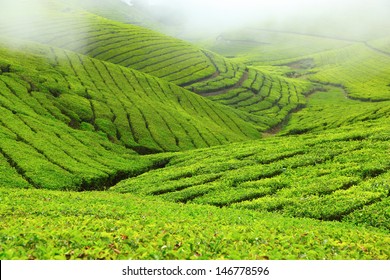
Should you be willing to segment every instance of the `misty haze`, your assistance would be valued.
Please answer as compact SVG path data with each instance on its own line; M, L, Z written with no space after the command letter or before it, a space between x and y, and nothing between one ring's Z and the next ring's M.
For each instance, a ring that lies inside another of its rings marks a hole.
M127 2L148 12L163 23L178 26L178 36L190 38L195 34L200 37L225 31L234 30L247 27L257 27L300 32L307 32L354 39L365 39L386 34L390 27L390 2L385 0L363 0L358 1L348 0L321 0L317 1L305 0L244 0L240 1L208 0L191 0L187 1L173 0L136 0Z
M0 0L0 260L257 260L260 267L250 267L207 269L207 276L277 276L272 260L390 260L390 0L359 1L261 0L257 1L207 0L190 1L168 0ZM352 269L344 269L350 279L362 279L362 272L384 275L389 272L388 262L359 263ZM11 275L8 279L36 279L18 262L18 269L4 269L2 261L2 272ZM316 279L335 271L327 268L323 274L317 269L299 270L299 279ZM89 278L100 278L106 274L98 272L116 267L106 263L97 270L86 269ZM61 269L63 279L79 279L72 269ZM140 271L129 267L117 272L132 277ZM291 279L292 273L284 268L284 279ZM45 270L45 277L53 277Z

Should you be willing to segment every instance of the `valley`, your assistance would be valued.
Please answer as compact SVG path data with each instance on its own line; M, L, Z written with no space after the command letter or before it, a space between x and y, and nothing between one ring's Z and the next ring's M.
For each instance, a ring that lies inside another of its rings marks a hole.
M0 29L0 259L116 260L121 259L176 259L311 260L364 259L389 260L390 251L390 36L356 38L340 36L275 30L256 27L224 33L219 37L190 42L162 33L167 29L142 10L119 1L91 6L88 1L43 0L45 9L36 15L4 23ZM0 12L2 19L10 16Z

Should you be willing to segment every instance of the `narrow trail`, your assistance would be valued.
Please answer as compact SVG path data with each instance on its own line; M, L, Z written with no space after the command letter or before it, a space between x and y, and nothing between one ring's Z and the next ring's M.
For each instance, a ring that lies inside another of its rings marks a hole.
M274 136L280 132L288 122L292 114L296 113L302 110L307 107L307 103L304 105L299 105L295 108L289 111L289 112L281 122L262 133L262 137L265 138ZM316 93L322 92L326 91L322 88L315 88L310 91L304 95L306 99L307 100L308 100L310 96Z
M329 83L317 81L311 81L311 82L322 85L323 86L329 86L338 88L342 90L345 97L348 99L355 101L370 103L374 103L390 101L390 99L377 99L373 100L369 99L361 98L350 96L350 95L344 85L340 84L333 83Z

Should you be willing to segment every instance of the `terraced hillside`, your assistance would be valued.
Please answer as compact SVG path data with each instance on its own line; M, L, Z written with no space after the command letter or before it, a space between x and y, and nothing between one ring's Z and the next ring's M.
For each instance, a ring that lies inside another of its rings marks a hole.
M233 62L215 53L200 49L188 43L138 26L123 24L83 11L69 9L48 0L53 6L49 5L50 17L44 16L35 18L34 26L37 32L29 33L21 32L28 26L32 24L30 20L25 22L21 21L17 25L7 28L6 34L16 34L21 38L34 41L83 54L96 59L116 64L152 75L186 88L191 91L207 97L213 96L212 100L248 113L246 120L256 124L263 132L276 125L286 118L289 113L305 104L304 95L312 90L312 85L299 81L294 81L256 69L248 69L244 64Z
M133 195L102 192L76 193L41 190L16 190L6 187L0 187L2 221L0 259L69 259L73 260L120 259L163 259L167 260L186 259L202 260L219 259L248 259L252 260L297 259L388 259L390 241L389 234L370 228L359 228L347 223L321 222L309 219L293 219L274 214L265 214L247 210L221 209L209 206L193 205L181 205L148 198L140 198Z
M289 77L302 77L321 84L332 84L343 88L350 97L361 100L378 101L389 100L390 96L389 77L390 53L388 49L389 41L387 37L374 40L358 41L336 36L336 37L287 31L282 31L253 28L229 34L222 34L218 41L204 44L215 51L235 57L234 61L259 66L271 65L278 66Z
M359 99L375 101L390 100L390 75L390 53L386 53L378 49L372 47L368 44L359 43L342 49L326 52L313 56L316 66L322 70L314 75L310 79L317 81L336 84L340 85L345 88L350 97Z
M53 188L76 188L84 183L81 178L85 175L98 179L108 171L105 165L97 167L105 172L88 170L88 163L84 170L77 165L82 164L85 156L78 157L72 149L72 145L63 141L90 143L95 136L102 143L103 157L107 150L122 151L124 147L131 149L126 153L130 155L182 150L191 149L256 138L260 135L255 126L244 121L241 113L213 103L162 80L134 71L63 50L39 46L28 45L22 50L12 50L2 47L0 55L0 87L1 91L0 100L2 114L1 127L3 140L0 144L4 163L8 160L9 165L4 170L17 175L12 167L16 167L18 174L33 186ZM56 176L57 170L64 178L51 181L48 185L39 182L42 175L48 173L48 177ZM37 157L44 168L37 173L33 172L37 167L31 165L31 157ZM111 175L123 170L118 161L118 167L110 171ZM73 181L73 174L78 174L79 181ZM78 135L75 139L69 138L67 134ZM69 145L69 150L62 148Z
M230 59L216 53L144 28L106 18L72 1L47 0L47 5L36 14L20 18L17 24L4 23L0 27L0 212L0 259L390 259L390 134L389 65L386 38L365 42L352 42L299 34L289 35L312 47L300 54L293 40L275 51L273 58L269 45L269 62L247 66L254 52L239 48L248 60ZM0 22L13 17L0 10Z
M212 100L250 114L250 119L256 123L262 123L264 131L271 127L275 127L282 122L294 111L298 110L306 105L306 96L318 90L322 90L322 87L316 87L304 81L294 80L270 73L265 70L261 71L253 69L249 69L244 74L239 83L232 87L206 94Z
M40 43L66 49L98 59L141 71L177 84L192 82L212 75L216 70L202 51L188 43L138 26L120 23L78 9L74 10L55 2L47 0L48 4L47 11L49 15L43 14L34 18L32 23L30 18L26 18L26 22L19 20L18 25L4 26L0 30L6 35L12 35L16 34L22 39L36 41ZM30 25L34 26L35 32L24 32Z
M308 98L308 105L300 111L292 115L288 122L283 128L280 134L282 135L303 134L309 132L320 132L330 128L335 128L340 127L354 123L358 123L381 119L386 125L389 112L389 101L385 102L375 102L355 100L350 99L343 88L331 86L323 88L327 91L315 93Z
M387 201L389 195L390 165L389 148L389 125L370 128L362 126L366 129L360 133L346 129L332 130L324 133L298 137L286 137L226 147L191 152L174 157L165 168L149 172L128 180L124 180L111 190L121 192L128 192L158 196L169 201L206 204L251 209L259 211L279 212L287 216L312 218L322 220L341 221L350 214L366 205L373 205ZM382 214L378 214L378 219L375 224L387 228L389 219L382 220ZM386 116L390 114L390 107L387 106ZM374 121L371 125L379 124Z

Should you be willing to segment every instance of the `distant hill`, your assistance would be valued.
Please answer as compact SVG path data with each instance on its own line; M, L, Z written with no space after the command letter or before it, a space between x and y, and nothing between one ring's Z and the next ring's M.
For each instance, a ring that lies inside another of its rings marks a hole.
M244 64L233 62L215 53L201 49L191 44L142 27L117 22L79 9L71 8L57 4L48 8L49 16L44 15L40 18L35 18L34 32L24 32L31 23L27 17L25 21L19 20L17 25L9 27L3 27L3 32L7 35L15 34L20 38L76 52L97 59L140 71L168 81L223 104L245 112L246 120L256 125L262 132L283 121L288 114L305 103L304 96L313 88L310 84L300 81L289 79L255 69L248 69Z
M390 50L388 37L365 41L351 41L291 31L255 31L267 35L267 43L257 38L248 38L248 33L225 34L216 41L199 46L149 29L161 23L140 8L129 6L120 1L17 0L6 2L12 9L0 9L0 213L2 219L0 259L341 259L390 259L389 219L390 201Z

